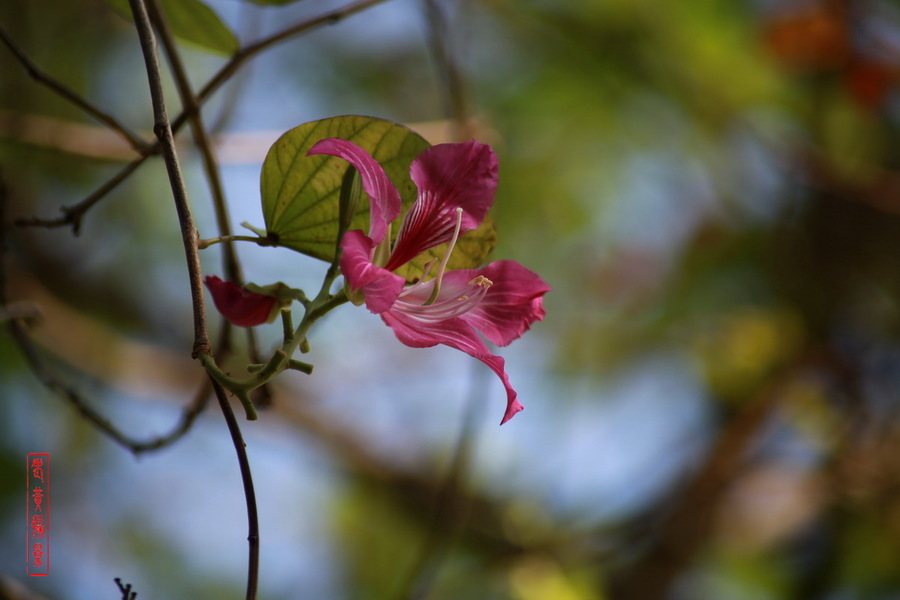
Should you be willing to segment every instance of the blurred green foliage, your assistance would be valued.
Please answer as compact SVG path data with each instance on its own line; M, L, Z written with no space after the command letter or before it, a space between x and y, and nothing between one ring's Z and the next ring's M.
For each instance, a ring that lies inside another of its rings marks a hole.
M316 440L342 478L319 521L331 537L337 594L355 599L585 600L894 598L900 593L900 472L898 427L900 292L900 131L900 13L895 2L832 0L763 3L693 0L676 3L616 0L437 2L451 32L445 39L424 23L400 37L390 28L426 4L391 2L336 27L295 41L246 68L254 77L222 92L248 111L231 117L236 129L256 128L252 115L264 112L287 130L299 123L347 112L446 125L446 106L470 107L459 129L493 145L500 155L501 181L496 206L497 258L513 258L536 270L552 285L546 322L534 328L535 379L554 392L525 401L552 407L548 430L593 401L602 406L601 386L650 356L675 355L698 383L709 422L696 426L708 447L672 476L666 490L605 519L569 514L500 482L477 477L479 458L468 469L447 467L452 451L440 441L388 458L345 422L309 412L288 434ZM8 277L14 294L44 288L77 313L185 356L190 321L164 173L154 164L89 212L80 244L65 231L9 227ZM79 154L37 135L36 123L98 125L39 84L3 49L0 61L0 173L12 190L7 219L54 215L98 187L123 159ZM99 1L49 2L53 10L16 0L0 6L0 24L38 65L73 89L118 114L147 114L136 130L151 125L140 71L125 68L136 48L129 26ZM119 546L136 566L146 561L151 580L183 559L176 543L136 528ZM241 30L252 17L272 30L315 13L304 5L241 9L210 2L243 42L256 38ZM42 393L4 339L2 377L11 404ZM16 498L16 447L11 440L0 455L0 500ZM427 65L427 55L448 46L465 83L459 88ZM108 456L82 439L90 429L68 408L73 432L61 442L104 462ZM200 219L213 231L198 167L188 150L185 158ZM279 102L274 82L290 85L326 115ZM141 589L141 595L223 596L214 583L200 581L190 591ZM215 71L218 59L188 52L196 87ZM516 424L480 431L476 451L497 452L485 440L515 436ZM103 387L81 366L65 373L90 391ZM664 423L682 407L666 406L641 420ZM421 426L401 419L391 438L404 440ZM548 460L569 441L565 433L539 453ZM686 456L693 440L685 440L665 458ZM369 375L361 397L372 392L381 373ZM308 406L315 389L292 391ZM67 597L65 583L48 588L53 597ZM301 581L287 595L305 599ZM103 395L110 411L122 398ZM18 578L16 562L1 569ZM579 384L591 393L569 394ZM631 482L651 476L634 471Z

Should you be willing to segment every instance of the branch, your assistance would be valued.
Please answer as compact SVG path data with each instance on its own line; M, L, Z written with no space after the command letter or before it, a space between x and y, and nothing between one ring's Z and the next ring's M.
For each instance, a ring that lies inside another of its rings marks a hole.
M204 170L210 190L219 233L224 238L232 235L222 183L217 159L206 128L203 123L200 111L200 106L195 97L185 68L164 12L160 8L158 0L145 0L149 15L162 43L170 64L178 93L189 124L194 141L201 153ZM223 269L228 279L239 284L243 282L240 266L235 253L234 244L228 242L224 244L223 257Z
M262 51L291 37L323 25L334 24L349 16L386 0L359 0L301 22L239 50L204 86L195 97L195 111L186 108L171 123L171 130L176 133L182 128L192 114L205 102L227 81L232 77L242 63ZM67 209L63 209L67 216L57 219L45 219L35 218L18 220L16 224L22 226L58 227L72 225L76 235L80 227L80 220L84 213L125 179L150 156L159 153L162 147L158 140L118 174L86 199Z
M79 393L59 379L46 364L37 348L28 335L21 319L10 319L7 324L10 334L25 358L29 368L37 379L48 389L67 401L84 417L115 442L137 455L169 446L186 434L205 407L209 394L209 386L203 386L188 405L184 407L179 421L168 434L158 436L143 441L132 438L122 433L108 420L92 408ZM0 306L7 306L9 302L6 291L6 262L5 258L6 244L5 210L7 198L7 188L0 178Z
M141 441L126 435L120 431L104 416L92 408L89 404L77 391L60 380L47 366L21 324L16 321L10 321L7 326L13 338L24 356L29 367L36 378L47 388L62 398L75 408L83 417L93 424L108 437L137 456L143 453L158 450L173 444L184 436L191 428L197 417L205 408L210 391L208 385L202 386L192 401L183 408L180 419L169 433Z
M175 148L172 128L167 115L163 91L161 73L156 50L156 44L144 0L129 0L146 65L155 121L154 129L160 141L180 223L190 279L193 304L195 333L193 357L210 356L210 350L206 330L200 262L197 246L198 235L193 221ZM258 578L259 544L258 516L250 467L240 430L222 387L210 377L211 384L227 424L239 461L248 512L248 528L249 556L246 600L255 600Z
M232 57L207 83L200 91L197 96L198 105L202 104L229 79L233 76L243 62L251 58L260 52L292 37L323 25L335 24L347 17L385 1L386 0L358 0L344 6L303 21L246 46L237 51ZM190 115L186 111L173 120L173 129L177 131Z
M357 0L357 1L301 22L247 46L237 53L235 57L242 55L247 58L269 47L296 35L318 26L335 24L348 16L366 9L385 1L383 0Z
M132 591L132 584L125 584L123 585L120 578L113 579L122 595L120 600L136 600L137 596L137 592Z
M444 110L453 123L453 137L457 140L471 139L471 134L469 96L453 45L447 16L441 2L437 0L424 0L430 40L429 44L443 89Z
M714 515L730 484L740 474L740 470L747 460L747 450L784 400L784 389L797 374L808 368L815 357L810 352L799 357L796 364L786 366L744 402L736 413L722 428L715 443L707 454L704 462L696 471L680 493L646 553L612 579L612 597L622 600L661 600L669 597L676 580L695 560L712 532Z
M234 245L229 239L232 233L218 162L207 130L204 125L200 111L200 105L196 99L185 68L167 20L157 0L147 0L148 12L158 32L169 60L176 85L196 146L200 149L205 173L209 187L220 238L224 238L225 242L222 256L223 270L227 278L239 285L243 283L243 275ZM260 355L254 328L247 328L246 333L251 362L258 362ZM223 329L221 342L224 348L230 348L232 325L226 321ZM263 404L268 404L267 400L263 400Z
M94 192L77 204L61 208L64 216L54 219L43 219L35 217L24 219L19 219L14 222L18 226L36 226L52 228L72 225L74 235L80 234L82 218L91 207L102 199L136 170L150 155L148 154L137 158L128 164L115 175ZM155 145L151 150L156 149Z
M251 470L245 444L239 426L226 396L224 389L210 376L210 380L230 433L238 459L243 485L248 515L248 536L249 550L246 600L254 600L257 594L259 561L259 534L258 513Z
M141 154L149 152L151 147L149 143L120 123L113 117L93 105L69 88L43 72L31 61L21 48L16 45L2 27L0 27L0 39L27 71L30 77L49 88L65 99L77 106L99 121L111 128L124 138L134 150Z
M189 204L183 177L177 155L172 128L167 114L160 67L157 54L157 46L143 0L129 0L136 25L147 72L154 117L154 131L162 148L162 152L178 217L189 275L194 317L194 340L192 356L196 358L200 354L209 354L210 350L205 319L201 266L197 246L198 235Z

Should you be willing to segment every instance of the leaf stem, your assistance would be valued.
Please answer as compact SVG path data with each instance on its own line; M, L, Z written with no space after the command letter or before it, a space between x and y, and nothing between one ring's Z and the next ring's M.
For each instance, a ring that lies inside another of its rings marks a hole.
M205 249L211 246L219 243L228 242L241 241L254 243L260 246L277 246L276 242L270 238L238 235L224 235L207 239L202 239L198 241L198 249Z

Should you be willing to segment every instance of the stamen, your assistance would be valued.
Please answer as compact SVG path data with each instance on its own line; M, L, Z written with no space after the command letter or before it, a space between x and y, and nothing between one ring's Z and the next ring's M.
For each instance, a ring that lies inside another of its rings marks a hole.
M494 283L489 279L483 275L479 275L474 278L468 282L468 285L477 285L485 288L489 288Z
M401 298L409 295L417 291L419 288L424 286L430 282L427 279L431 268L438 259L432 259L425 263L423 270L423 275L414 284L405 287L400 293L398 297Z
M461 227L463 211L461 207L456 207L457 219L453 235L450 241L446 252L436 273L434 286L431 295L424 305L431 305L436 299L440 291L442 278L452 252L458 239L459 234Z
M376 266L382 267L386 265L390 257L391 251L390 247L391 229L391 225L390 222L387 226L387 230L384 238L375 248L373 252L372 261Z
M482 284L480 285L467 285L465 289L460 289L449 297L437 300L431 305L420 304L401 297L395 303L394 308L410 317L422 322L438 322L455 317L470 311L481 302L487 293L489 286ZM484 282L490 281L485 278Z

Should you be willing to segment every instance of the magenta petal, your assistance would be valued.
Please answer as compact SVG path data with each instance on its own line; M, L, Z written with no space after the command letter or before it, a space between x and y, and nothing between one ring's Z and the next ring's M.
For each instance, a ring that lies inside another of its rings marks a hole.
M327 138L321 140L311 147L307 155L325 154L341 158L347 161L359 172L362 185L370 200L370 226L369 237L377 243L383 239L386 233L388 224L399 216L402 210L400 194L387 176L379 163L366 151L354 143L339 138Z
M460 318L452 318L437 322L423 322L413 319L399 311L394 310L382 313L382 319L394 332L399 341L408 346L418 348L432 347L438 344L443 344L462 351L481 361L495 372L505 387L507 395L507 407L500 425L506 422L524 407L517 401L517 394L511 385L505 370L505 363L504 359L491 353L476 331Z
M277 301L275 297L265 295L249 291L229 281L224 281L216 276L206 276L205 283L211 294L216 307L225 318L236 326L250 327L264 323L270 320Z
M361 290L365 299L367 308L375 314L380 314L390 309L404 287L405 279L373 264L371 258L376 243L359 230L352 230L345 233L341 243L342 253L340 264L343 275L352 290Z
M417 200L405 216L398 236L393 254L386 268L394 270L428 249L447 242L451 239L457 220L456 208L463 209L461 232L465 232L476 228L484 219L487 212L493 203L497 185L498 162L490 146L472 141L464 143L440 144L427 149L414 160L410 168L410 174L419 191Z
M493 262L481 269L450 271L446 273L444 279L445 285L451 285L469 281L480 274L493 282L481 302L460 317L483 334L490 341L500 346L504 346L523 335L534 322L543 320L545 313L542 303L542 296L551 289L540 276L514 261L505 260Z

